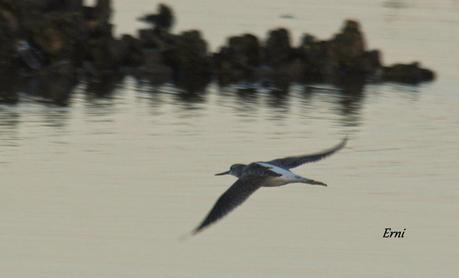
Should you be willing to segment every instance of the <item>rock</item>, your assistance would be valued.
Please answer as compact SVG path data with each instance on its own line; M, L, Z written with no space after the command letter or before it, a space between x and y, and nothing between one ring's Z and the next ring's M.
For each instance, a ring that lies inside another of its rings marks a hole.
M245 35L232 37L229 40L229 48L230 54L234 59L238 60L239 63L248 67L256 67L260 65L261 59L261 52L262 50L259 41L257 37L251 34L243 34Z
M118 60L121 65L131 67L138 67L144 63L144 54L140 40L130 35L123 35L119 41L119 51L118 49L119 56Z
M31 70L37 71L43 68L43 62L42 53L39 51L33 46L28 42L24 40L19 40L16 44L16 51L19 58L23 63L24 66Z
M293 53L293 49L290 43L290 36L288 30L284 28L278 28L280 29L273 30L269 32L268 37L265 43L264 50L264 62L270 66L275 67L287 62L292 59Z
M19 99L20 84L22 84L21 80L19 80L19 76L13 72L8 70L0 71L0 104L14 104L18 103Z
M158 40L157 36L153 29L139 29L138 32L139 39L141 43L143 48L158 48L159 46L157 39Z
M85 40L82 45L83 51L83 56L81 59L85 61L85 67L90 74L99 78L104 78L103 75L112 74L118 71L124 60L126 59L129 46L125 44L127 41L116 40L113 36L113 26L110 21L112 11L111 4L111 0L98 0L95 6L91 7L84 7L84 18L86 29Z
M111 0L98 0L94 8L95 8L95 12L97 21L101 24L109 23L110 21L111 16L112 12L112 5Z
M431 81L435 78L435 74L432 70L421 68L418 62L414 62L410 64L396 64L389 66L383 67L382 76L382 80L387 81L391 81L405 83L410 83L415 84L421 82L427 81Z
M369 76L376 75L381 69L380 53L376 50L366 51L366 45L364 36L357 21L347 19L341 31L328 41L317 41L312 35L304 35L299 51L300 55L305 62L306 80L328 80L340 76L358 75Z
M173 35L162 30L158 29L141 29L137 32L139 33L139 38L143 48L151 48L164 50L166 49L175 42L175 35Z
M112 11L111 6L111 0L98 0L94 7L83 7L83 0L23 0L19 1L7 0L0 0L0 51L0 68L5 68L10 64L34 70L40 75L56 65L65 62L77 66L85 64L92 74L97 75L116 71L120 65L137 65L141 63L142 57L142 51L139 43L131 37L125 37L119 40L114 39L112 33L112 25L110 21Z
M225 84L240 81L249 81L253 79L257 68L261 62L261 54L262 50L258 39L256 36L249 34L243 34L245 35L229 37L227 46L221 48L220 51L215 54L213 58L215 71L220 83Z
M208 54L207 43L201 36L200 32L196 30L182 32L180 35L175 36L172 44L164 51L163 55L165 64L169 66L172 70L174 79L178 85L186 88L186 89L191 91L200 90L210 81L212 71L210 58Z
M174 11L166 5L160 4L155 14L147 15L141 19L152 24L152 28L139 30L138 38L125 34L119 39L113 38L112 0L98 0L94 6L84 6L84 0L0 0L0 71L21 73L40 77L40 84L53 81L52 75L56 75L57 85L42 85L35 91L51 92L50 99L62 99L71 90L76 68L82 69L99 80L110 80L110 76L119 73L133 72L142 78L156 82L172 81L189 91L202 91L214 75L221 84L235 83L252 84L260 81L278 88L288 88L289 82L296 82L345 80L355 77L365 80L374 77L389 81L416 83L434 79L434 73L430 70L422 68L416 63L406 65L400 64L384 67L381 61L381 53L377 50L367 50L364 35L357 21L347 20L340 31L329 40L319 40L308 34L304 35L301 44L297 47L292 46L289 31L283 28L271 30L263 43L254 35L244 34L228 38L227 43L216 53L210 55L206 42L199 31L193 30L175 34L169 32L175 22ZM58 93L61 86L67 93Z
M120 59L119 54L117 51L119 45L117 41L113 39L101 37L97 39L92 39L87 43L86 48L86 54L85 59L86 65L92 69L88 72L93 75L98 76L107 74L111 74L119 69L120 63L119 59Z
M328 45L329 49L328 56L328 61L331 65L333 67L334 73L341 74L345 74L359 72L360 70L359 66L361 57L363 56L366 50L366 45L364 37L357 22L353 20L347 20L344 25L340 33L336 34L330 41Z
M350 60L354 58L358 57L363 54L366 49L366 44L364 36L360 30L360 25L357 21L351 20L346 20L342 29L331 41L332 45L331 46L332 48L341 59L346 60L346 59Z
M382 67L381 56L380 58L381 55L379 50L373 50L369 51L365 51L356 61L356 70L357 70L361 73L368 75L374 75L378 74Z
M13 5L12 4L4 3L0 2L0 23L1 29L5 31L11 35L14 35L19 29L19 21L17 16L15 13L15 9Z
M283 77L284 77L284 80L289 80L289 82L301 82L305 81L306 71L306 66L304 62L304 61L299 58L296 58L292 60L279 66L278 67L275 73L275 75L280 76L276 78Z
M113 26L110 22L111 13L110 1L99 1L96 6L92 7L84 7L84 13L83 13L85 21L85 26L91 37L101 37L99 36L113 37L112 32Z
M151 49L143 49L144 62L140 70L140 75L143 79L147 79L155 84L166 82L171 80L173 76L172 68L165 64L164 59L163 52L159 50Z
M31 34L31 42L39 47L44 54L48 63L53 63L64 59L73 61L76 54L79 50L77 46L82 37L80 27L82 23L81 18L77 15L64 14L60 15L53 14L51 15L46 15L40 18L30 30Z
M82 40L81 32L84 28L83 24L82 9L82 1L72 0L65 0L61 1L53 0L34 1L30 0L16 1L4 0L0 2L1 12L7 20L7 25L11 34L10 38L13 44L21 43L19 41L24 41L31 45L44 55L44 59L46 63L53 63L64 59L72 61L78 51L78 42Z
M17 18L13 15L11 11L4 6L0 6L0 69L9 69L14 66L15 48L15 34L17 31Z
M123 35L120 40L109 37L92 38L85 47L86 49L86 55L84 59L91 75L99 75L98 70L101 73L113 73L117 71L122 67L130 67L128 68L138 67L144 64L144 54L142 46L139 40L130 35Z
M49 11L47 12L54 11L65 11L70 12L81 11L83 7L83 0L46 0L45 3L44 11Z
M330 53L329 43L325 41L321 41L317 40L314 36L307 34L303 36L302 42L298 50L298 54L305 65L304 70L304 80L309 81L320 81L324 79L324 77L332 74L334 70L334 65L331 64L329 60Z

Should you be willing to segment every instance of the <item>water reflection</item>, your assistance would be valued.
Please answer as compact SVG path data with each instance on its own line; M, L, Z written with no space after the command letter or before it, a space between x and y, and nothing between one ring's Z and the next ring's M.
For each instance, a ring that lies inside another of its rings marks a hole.
M64 128L67 124L67 123L70 119L71 113L70 115L69 110L70 108L66 107L61 107L63 108L53 109L48 109L43 114L42 112L43 118L43 122L45 126L56 128L56 130L64 130Z
M147 81L131 78L126 78L121 75L108 76L103 79L83 81L78 84L73 80L62 75L58 75L53 78L48 75L31 78L8 79L6 75L2 78L10 82L2 82L1 96L9 95L0 99L4 105L17 103L22 93L27 97L42 103L50 103L60 106L72 106L73 102L83 102L87 114L99 116L114 114L117 110L116 105L121 104L126 106L137 105L129 103L130 99L137 99L141 104L146 99L154 114L159 116L162 105L174 105L180 111L191 111L204 109L207 105L231 106L236 114L244 118L254 118L261 109L268 111L270 120L281 120L291 113L292 105L303 107L300 111L306 118L309 112L317 111L327 106L331 107L330 112L339 117L340 124L344 126L359 126L362 122L361 113L367 93L366 80L359 78L348 78L340 80L334 80L328 84L293 84L286 82L276 82L249 84L240 84L232 86L221 87L217 84L212 83L196 91L189 91L169 83L153 84ZM55 126L64 126L67 112L63 110L57 114L49 111L49 124ZM418 91L415 87L405 87L405 92L412 98L413 90ZM387 88L388 85L372 84L372 91L382 88ZM76 98L72 101L72 96L76 91L84 95L82 99ZM189 116L196 116L201 114L189 114Z
M363 103L364 97L365 80L356 78L352 79L341 80L337 82L337 87L340 88L340 93L338 101L338 112L343 116L342 120L342 124L348 126L359 126L361 119L361 111Z
M0 72L0 104L16 104L19 100L19 96L20 86L21 82L17 81L17 75L13 74L12 73L7 71L8 72Z
M222 103L226 102L228 98L234 97L234 104L233 106L235 111L238 115L246 118L250 118L258 112L258 108L260 104L260 98L258 90L257 92L257 87L250 84L242 84L245 86L239 86L239 88L232 89L230 88L220 88L220 92L223 92L221 100Z
M16 74L2 74L0 80L1 84L0 93L0 103L16 104L19 100L19 96L22 92L26 96L40 102L62 106L67 106L74 89L77 84L76 80L74 76L59 72L58 71L62 69L54 69L54 68L34 76L23 76Z
M14 108L8 107L4 107L0 106L0 146L4 147L5 146L17 146L18 134L17 128L20 123L21 117L20 113ZM1 158L0 161L1 164Z
M123 86L124 75L119 75L116 74L112 75L106 75L101 78L93 79L89 79L86 83L85 93L89 101L95 98L111 98L118 87Z
M189 92L182 91L178 91L173 95L176 102L177 102L185 109L198 109L202 106L196 104L201 104L206 102L207 101L206 96L206 91L196 92L193 93Z
M289 104L289 99L290 93L289 88L284 88L282 89L276 89L270 90L268 96L267 105L277 111L281 111L286 113L288 112Z

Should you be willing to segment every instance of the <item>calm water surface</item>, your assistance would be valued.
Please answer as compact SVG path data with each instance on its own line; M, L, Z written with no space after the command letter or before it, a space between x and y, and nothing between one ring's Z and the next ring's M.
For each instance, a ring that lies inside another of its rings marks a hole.
M438 81L420 86L404 86L392 84L346 85L339 88L318 84L307 87L292 85L287 95L266 91L239 94L230 88L208 87L206 92L190 97L167 85L153 87L128 78L120 82L104 97L95 97L84 83L76 89L68 107L50 106L25 97L17 106L0 106L0 270L9 277L375 277L454 277L458 275L459 158L459 54L459 1L452 1L333 1L177 1L169 1L175 8L179 22L176 30L199 27L215 49L227 35L249 31L262 35L271 27L288 26L296 38L308 31L326 39L334 33L346 17L361 19L371 47L383 49L385 62L420 60L438 72ZM329 159L295 170L299 174L326 182L327 188L296 184L285 187L260 190L246 203L225 219L196 237L183 241L178 239L197 225L218 196L233 182L234 178L212 176L235 162L247 162L318 150L334 145L347 133L350 138L349 147ZM117 1L115 18L118 32L131 32L140 25L131 24L134 18L149 9L154 10L156 4L146 0ZM390 240L381 238L385 228L406 229L405 239ZM282 14L293 14L293 19L278 18Z

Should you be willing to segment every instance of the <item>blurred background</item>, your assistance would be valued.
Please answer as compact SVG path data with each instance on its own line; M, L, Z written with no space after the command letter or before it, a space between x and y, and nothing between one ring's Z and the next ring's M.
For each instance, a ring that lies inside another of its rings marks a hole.
M445 0L247 1L165 1L173 12L171 27L154 17L138 19L149 14L162 14L157 1L143 0L85 1L85 5L97 8L84 10L84 23L72 9L62 18L62 8L47 7L45 19L33 13L38 1L5 1L1 3L0 94L0 269L9 277L369 277L425 277L457 275L459 195L458 183L459 87L459 0ZM338 143L347 134L350 140L347 148L330 158L295 170L298 174L326 182L328 188L317 188L296 184L279 188L264 188L218 224L185 241L178 240L200 222L221 193L235 181L232 177L213 177L234 163L243 163L317 151ZM257 37L261 45L268 45L269 38L285 38L285 31L268 32L283 27L287 29L295 61L312 61L297 54L305 47L337 42L350 31L364 45L362 55L379 48L375 63L364 64L365 75L355 74L356 64L346 56L336 63L331 57L312 80L285 78L283 67L263 51L260 57L268 62L240 73L222 48L232 49L228 37L248 33ZM383 64L423 62L398 75ZM382 239L385 227L406 230L404 239ZM435 79L425 78L424 66L435 72ZM209 64L216 63L217 73L207 73ZM312 45L305 41L305 33L314 35ZM44 25L35 29L37 17Z

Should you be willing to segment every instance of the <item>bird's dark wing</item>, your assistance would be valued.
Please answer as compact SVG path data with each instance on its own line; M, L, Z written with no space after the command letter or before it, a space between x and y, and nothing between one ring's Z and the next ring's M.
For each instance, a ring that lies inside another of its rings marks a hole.
M265 162L279 167L288 169L297 167L305 163L315 162L333 154L341 149L345 146L347 141L347 136L342 141L342 142L335 146L331 148L315 154L304 155L288 157L277 159L271 161Z
M267 177L260 176L248 175L244 175L236 181L228 190L221 195L209 213L199 226L193 231L193 235L197 233L209 225L215 222L223 217L231 211L241 204L253 193L260 187L262 183Z

